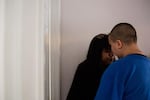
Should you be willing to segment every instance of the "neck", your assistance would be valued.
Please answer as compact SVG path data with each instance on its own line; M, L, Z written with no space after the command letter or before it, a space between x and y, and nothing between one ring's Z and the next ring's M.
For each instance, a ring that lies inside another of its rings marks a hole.
M140 54L144 55L142 51L140 50L136 44L132 44L128 46L125 46L124 51L123 57L124 56L131 54Z

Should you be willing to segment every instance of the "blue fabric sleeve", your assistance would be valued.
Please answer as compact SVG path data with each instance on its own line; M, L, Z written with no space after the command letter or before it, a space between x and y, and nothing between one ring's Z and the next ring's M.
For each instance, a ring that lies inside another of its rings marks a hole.
M95 95L95 100L150 100L150 77L149 79L150 73L150 60L144 56L140 55L135 55L129 55L128 56L117 61L111 64L104 73L102 77L101 82L98 89L96 96Z
M114 67L117 67L113 65L108 67L110 68L108 69L107 69L103 76L101 80L101 82L96 95L95 100L122 100L123 90L124 86L122 86L123 80L124 82L123 78L119 78L121 77L118 72L116 68Z

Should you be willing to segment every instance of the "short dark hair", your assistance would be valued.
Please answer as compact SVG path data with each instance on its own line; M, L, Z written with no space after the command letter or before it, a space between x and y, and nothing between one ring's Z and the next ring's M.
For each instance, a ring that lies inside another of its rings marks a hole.
M120 23L116 25L115 25L109 34L110 38L114 41L116 40L120 40L124 42L125 44L136 43L137 41L137 37L135 28L130 24L128 23Z

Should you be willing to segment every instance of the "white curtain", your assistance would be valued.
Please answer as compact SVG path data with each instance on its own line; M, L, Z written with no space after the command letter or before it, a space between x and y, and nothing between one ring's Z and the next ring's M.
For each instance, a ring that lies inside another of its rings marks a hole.
M0 0L0 100L4 100L4 1L2 0Z
M0 0L0 100L44 100L44 61L45 63L44 56L44 4L44 0Z

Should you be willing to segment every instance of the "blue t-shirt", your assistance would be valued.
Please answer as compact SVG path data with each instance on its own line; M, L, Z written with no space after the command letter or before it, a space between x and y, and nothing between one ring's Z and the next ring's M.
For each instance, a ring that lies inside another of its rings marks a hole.
M145 56L138 54L131 54L127 56L123 58L122 58L115 62L111 64L108 68L104 73L101 80L100 87L99 87L96 95L95 100L150 100L150 60Z

